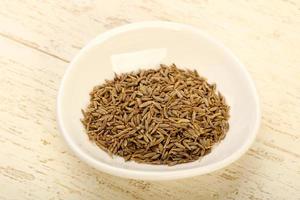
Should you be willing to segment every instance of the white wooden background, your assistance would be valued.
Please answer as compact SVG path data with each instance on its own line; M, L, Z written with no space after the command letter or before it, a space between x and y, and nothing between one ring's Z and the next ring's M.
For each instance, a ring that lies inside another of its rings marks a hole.
M278 199L300 199L300 0L294 0L181 0L105 0L101 1L91 0L0 0L0 200L50 199L176 199L241 199L245 200ZM251 149L239 160L226 168L210 174L176 181L155 182L128 180L111 176L93 169L80 161L68 148L61 137L56 125L56 98L60 80L71 59L88 41L104 31L123 24L143 20L165 20L191 24L202 29L224 43L243 61L256 83L260 96L262 108L262 124L257 138Z

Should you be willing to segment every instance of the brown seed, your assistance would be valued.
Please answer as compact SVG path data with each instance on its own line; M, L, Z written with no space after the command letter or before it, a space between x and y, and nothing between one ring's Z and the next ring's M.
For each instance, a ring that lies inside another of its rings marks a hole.
M184 148L186 147L181 144L177 142L176 141L175 146L179 147L177 148L186 149Z
M146 107L152 104L154 102L150 101L146 101L148 102L145 102L139 105L140 108Z

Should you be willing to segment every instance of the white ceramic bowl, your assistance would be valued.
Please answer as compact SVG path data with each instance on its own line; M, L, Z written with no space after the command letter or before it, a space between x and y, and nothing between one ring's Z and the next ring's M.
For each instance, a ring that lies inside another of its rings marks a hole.
M125 25L111 30L99 35L80 51L71 63L62 80L57 102L58 123L65 141L79 158L95 168L107 173L118 176L135 179L162 180L182 178L208 173L226 166L239 158L248 149L255 138L260 122L260 114L258 96L254 85L249 75L239 60L225 47L198 29L188 25L166 22L142 22ZM173 166L157 166L142 164L138 164L134 162L124 162L120 157L111 158L88 139L80 119L82 118L81 109L86 107L89 101L89 93L95 85L102 83L106 79L113 78L113 72L124 72L154 66L160 63L175 63L180 67L195 69L210 82L215 82L219 91L224 95L231 108L230 129L224 140L213 149L211 153L200 160L190 163Z

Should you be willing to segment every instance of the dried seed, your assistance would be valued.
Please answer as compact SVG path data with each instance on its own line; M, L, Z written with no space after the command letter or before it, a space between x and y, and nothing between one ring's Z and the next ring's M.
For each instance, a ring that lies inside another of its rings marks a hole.
M176 122L179 123L189 123L191 121L188 119L180 119Z
M184 148L186 147L181 144L177 142L176 141L175 146L179 147L177 148L186 149Z

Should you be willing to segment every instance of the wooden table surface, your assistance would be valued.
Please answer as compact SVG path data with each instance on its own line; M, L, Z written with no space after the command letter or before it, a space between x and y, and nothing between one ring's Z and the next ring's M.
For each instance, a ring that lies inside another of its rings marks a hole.
M300 0L234 0L230 1L208 0L140 0L122 1L70 0L66 1L52 0L35 1L31 0L1 0L0 5L0 199L8 200L41 199L188 199L247 199L251 200L270 199L300 199ZM227 46L243 61L255 82L260 96L262 111L262 124L255 142L249 151L236 162L225 168L210 174L182 180L158 182L129 180L108 175L92 168L82 162L68 149L57 128L56 117L56 96L61 79L69 63L78 51L90 40L100 33L120 25L144 20L165 20L190 24L200 28L218 39Z

